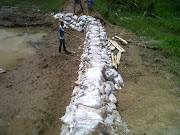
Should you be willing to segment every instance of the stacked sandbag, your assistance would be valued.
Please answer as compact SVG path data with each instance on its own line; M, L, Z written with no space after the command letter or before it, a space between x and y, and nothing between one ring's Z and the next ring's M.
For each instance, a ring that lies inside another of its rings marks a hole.
M81 57L81 62L79 66L78 75L78 79L76 82L77 86L74 87L72 94L72 98L70 104L66 108L66 113L61 119L64 124L61 129L61 135L87 135L95 133L101 135L114 135L125 134L129 133L126 123L122 123L121 117L118 111L116 106L117 100L115 96L113 91L121 89L121 87L124 87L123 81L121 75L113 68L111 56L111 50L108 46L106 31L100 22L100 21L90 16L86 16L84 15L78 18L72 14L69 13L64 15L58 14L55 15L56 18L60 17L71 22L69 18L80 21L77 23L83 22L83 26L87 24L86 28L82 27L86 30L86 39L84 43L83 53ZM74 25L72 22L69 26Z
M76 16L78 15L73 15L73 13L65 13L67 14L61 13L59 13L52 16L56 19L59 19L59 21L63 21L66 26L72 28L72 29L80 32L84 31L85 21L86 23L87 16L84 15L80 17Z

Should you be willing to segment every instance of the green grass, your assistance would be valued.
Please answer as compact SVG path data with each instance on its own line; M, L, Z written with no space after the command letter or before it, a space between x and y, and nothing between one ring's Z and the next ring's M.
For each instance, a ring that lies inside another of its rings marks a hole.
M158 41L147 45L152 45L162 49L166 51L170 51L171 53L170 61L168 66L169 70L170 71L178 76L180 76L180 68L179 70L180 64L180 19L178 19L179 9L175 9L178 7L172 5L178 5L178 2L176 0L170 2L177 2L177 3L167 3L170 1L166 0L163 1L159 0L156 4L154 11L156 15L157 15L162 19L157 19L150 17L143 17L143 11L147 8L145 7L141 7L143 10L141 10L137 8L137 11L132 8L132 12L129 8L130 3L129 5L126 5L127 3L117 6L119 5L114 6L113 3L108 3L108 1L96 0L96 4L95 6L96 8L103 16L105 18L114 24L119 25L128 29L134 33L139 37L146 37L146 39ZM121 9L120 16L117 17L115 14L117 9ZM109 9L108 10L107 5L109 5L114 8ZM144 5L146 5L145 2Z
M60 8L66 0L1 0L0 2L0 6L16 6L22 8L26 7L27 9L28 7L31 8L32 6L36 6L39 9L45 11L56 11L60 10Z

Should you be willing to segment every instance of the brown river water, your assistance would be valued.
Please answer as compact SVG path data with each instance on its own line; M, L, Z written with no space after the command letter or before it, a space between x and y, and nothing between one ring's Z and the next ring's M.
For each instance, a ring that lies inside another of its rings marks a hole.
M10 70L20 63L26 58L34 54L39 47L38 48L38 43L42 41L43 37L47 35L48 34L44 31L38 30L38 31L34 29L30 30L19 28L7 28L5 29L0 29L0 67L6 70Z

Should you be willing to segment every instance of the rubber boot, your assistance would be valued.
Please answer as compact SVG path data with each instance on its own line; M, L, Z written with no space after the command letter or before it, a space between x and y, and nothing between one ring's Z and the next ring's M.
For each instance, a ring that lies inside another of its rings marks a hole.
M59 48L59 54L61 52L61 48Z

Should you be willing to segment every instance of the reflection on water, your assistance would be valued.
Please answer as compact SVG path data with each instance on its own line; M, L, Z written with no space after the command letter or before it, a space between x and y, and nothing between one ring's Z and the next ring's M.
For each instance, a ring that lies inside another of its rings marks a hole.
M27 29L19 29L9 28L7 29L0 29L0 67L6 70L8 69L9 70L16 66L16 65L21 63L23 60L24 59L34 54L37 49L37 45L33 43L39 42L42 40L43 36L44 36L48 35L44 32L39 30L33 30L33 29L28 31Z

